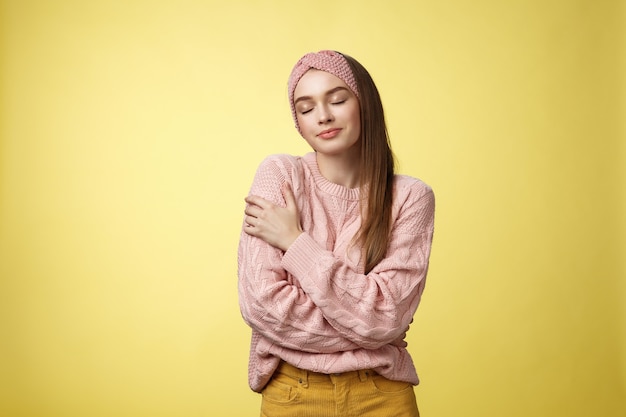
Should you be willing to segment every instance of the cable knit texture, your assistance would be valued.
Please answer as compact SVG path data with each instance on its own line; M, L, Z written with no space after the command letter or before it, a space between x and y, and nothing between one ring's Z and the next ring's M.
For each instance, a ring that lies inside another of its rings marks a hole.
M257 172L249 194L260 196L278 205L286 206L280 189L284 183L289 183L294 191L304 233L284 252L242 231L238 254L239 298L242 317L253 330L249 362L249 383L252 390L260 392L270 379L281 359L299 368L324 373L338 373L362 369L373 369L388 378L418 384L417 374L403 339L419 303L424 288L433 233L434 211L434 195L429 186L419 180L407 176L395 175L392 213L393 229L386 257L366 275L361 249L351 241L360 227L359 189L349 189L326 180L318 170L315 153L309 153L302 157L275 155L264 159Z
M300 132L299 124L298 124L294 102L294 94L296 86L304 74L312 68L327 72L339 78L350 88L357 98L359 97L358 89L356 81L351 69L347 61L343 55L337 52L328 50L323 50L316 53L309 53L303 56L295 65L290 75L288 82L288 92L292 115L296 129Z

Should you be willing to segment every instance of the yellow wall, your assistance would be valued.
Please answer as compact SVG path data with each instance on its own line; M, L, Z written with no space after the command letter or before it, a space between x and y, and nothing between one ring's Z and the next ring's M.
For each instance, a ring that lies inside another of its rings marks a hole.
M592 416L615 417L626 415L625 165L625 9L621 1L573 0L393 2L359 1L72 1L1 1L0 100L0 416L147 416L258 416L259 397L247 389L246 368L249 331L239 316L236 289L236 249L245 195L258 162L269 152L305 153L308 149L293 129L286 99L286 79L293 62L306 51L331 48L352 54L371 71L382 93L401 171L423 178L435 188L438 197L437 230L427 292L408 340L423 382L417 390L423 416Z

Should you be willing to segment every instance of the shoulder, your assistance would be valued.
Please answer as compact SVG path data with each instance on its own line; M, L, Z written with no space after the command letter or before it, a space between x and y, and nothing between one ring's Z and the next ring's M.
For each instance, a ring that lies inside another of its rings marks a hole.
M257 176L268 176L285 180L293 176L294 172L301 171L303 164L302 157L285 154L274 154L268 156L261 161L257 170Z
M292 165L300 164L302 157L288 154L273 154L264 158L260 165L267 164Z
M404 175L396 175L394 179L394 183L393 212L395 216L395 221L396 227L400 230L410 231L415 232L432 231L434 219L435 201L434 193L431 187L427 184L419 179Z
M268 168L270 169L275 168L283 168L292 169L297 166L302 165L302 157L286 154L273 154L264 158L259 165L259 169Z
M434 200L434 193L431 187L421 180L416 178L405 175L394 175L394 200L405 201L416 201L424 199L430 199Z
M282 196L281 189L284 183L288 183L293 187L303 175L303 167L304 163L302 157L285 154L276 154L265 157L261 162L258 167L250 190L250 194L258 195L275 203L281 202Z

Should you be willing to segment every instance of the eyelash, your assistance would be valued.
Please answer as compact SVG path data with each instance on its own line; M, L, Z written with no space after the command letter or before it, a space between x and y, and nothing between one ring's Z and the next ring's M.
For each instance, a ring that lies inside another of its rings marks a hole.
M330 103L333 105L340 105L346 102L347 101L346 99L338 101L332 102ZM309 109L307 110L299 112L303 115L304 115L311 112L314 109Z

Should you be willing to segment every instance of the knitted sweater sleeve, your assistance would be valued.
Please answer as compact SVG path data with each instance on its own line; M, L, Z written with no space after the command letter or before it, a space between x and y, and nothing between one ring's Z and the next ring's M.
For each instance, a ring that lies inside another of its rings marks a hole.
M238 284L240 309L245 322L253 329L273 343L289 349L314 353L331 353L356 349L360 346L346 338L327 321L322 311L282 266L283 252L258 238L248 235L242 231L238 251ZM290 166L288 156L274 156L266 159L258 169L249 195L257 195L277 205L286 206L281 191L281 186L286 182L292 182L294 165Z
M424 287L428 266L433 232L435 199L432 190L423 183L416 180L405 185L407 189L396 190L402 201L396 201L397 207L389 247L384 259L367 274L361 273L322 247L305 232L291 245L282 259L282 267L297 278L305 294L322 312L325 320L344 337L366 348L375 349L394 341L406 331L418 306Z

